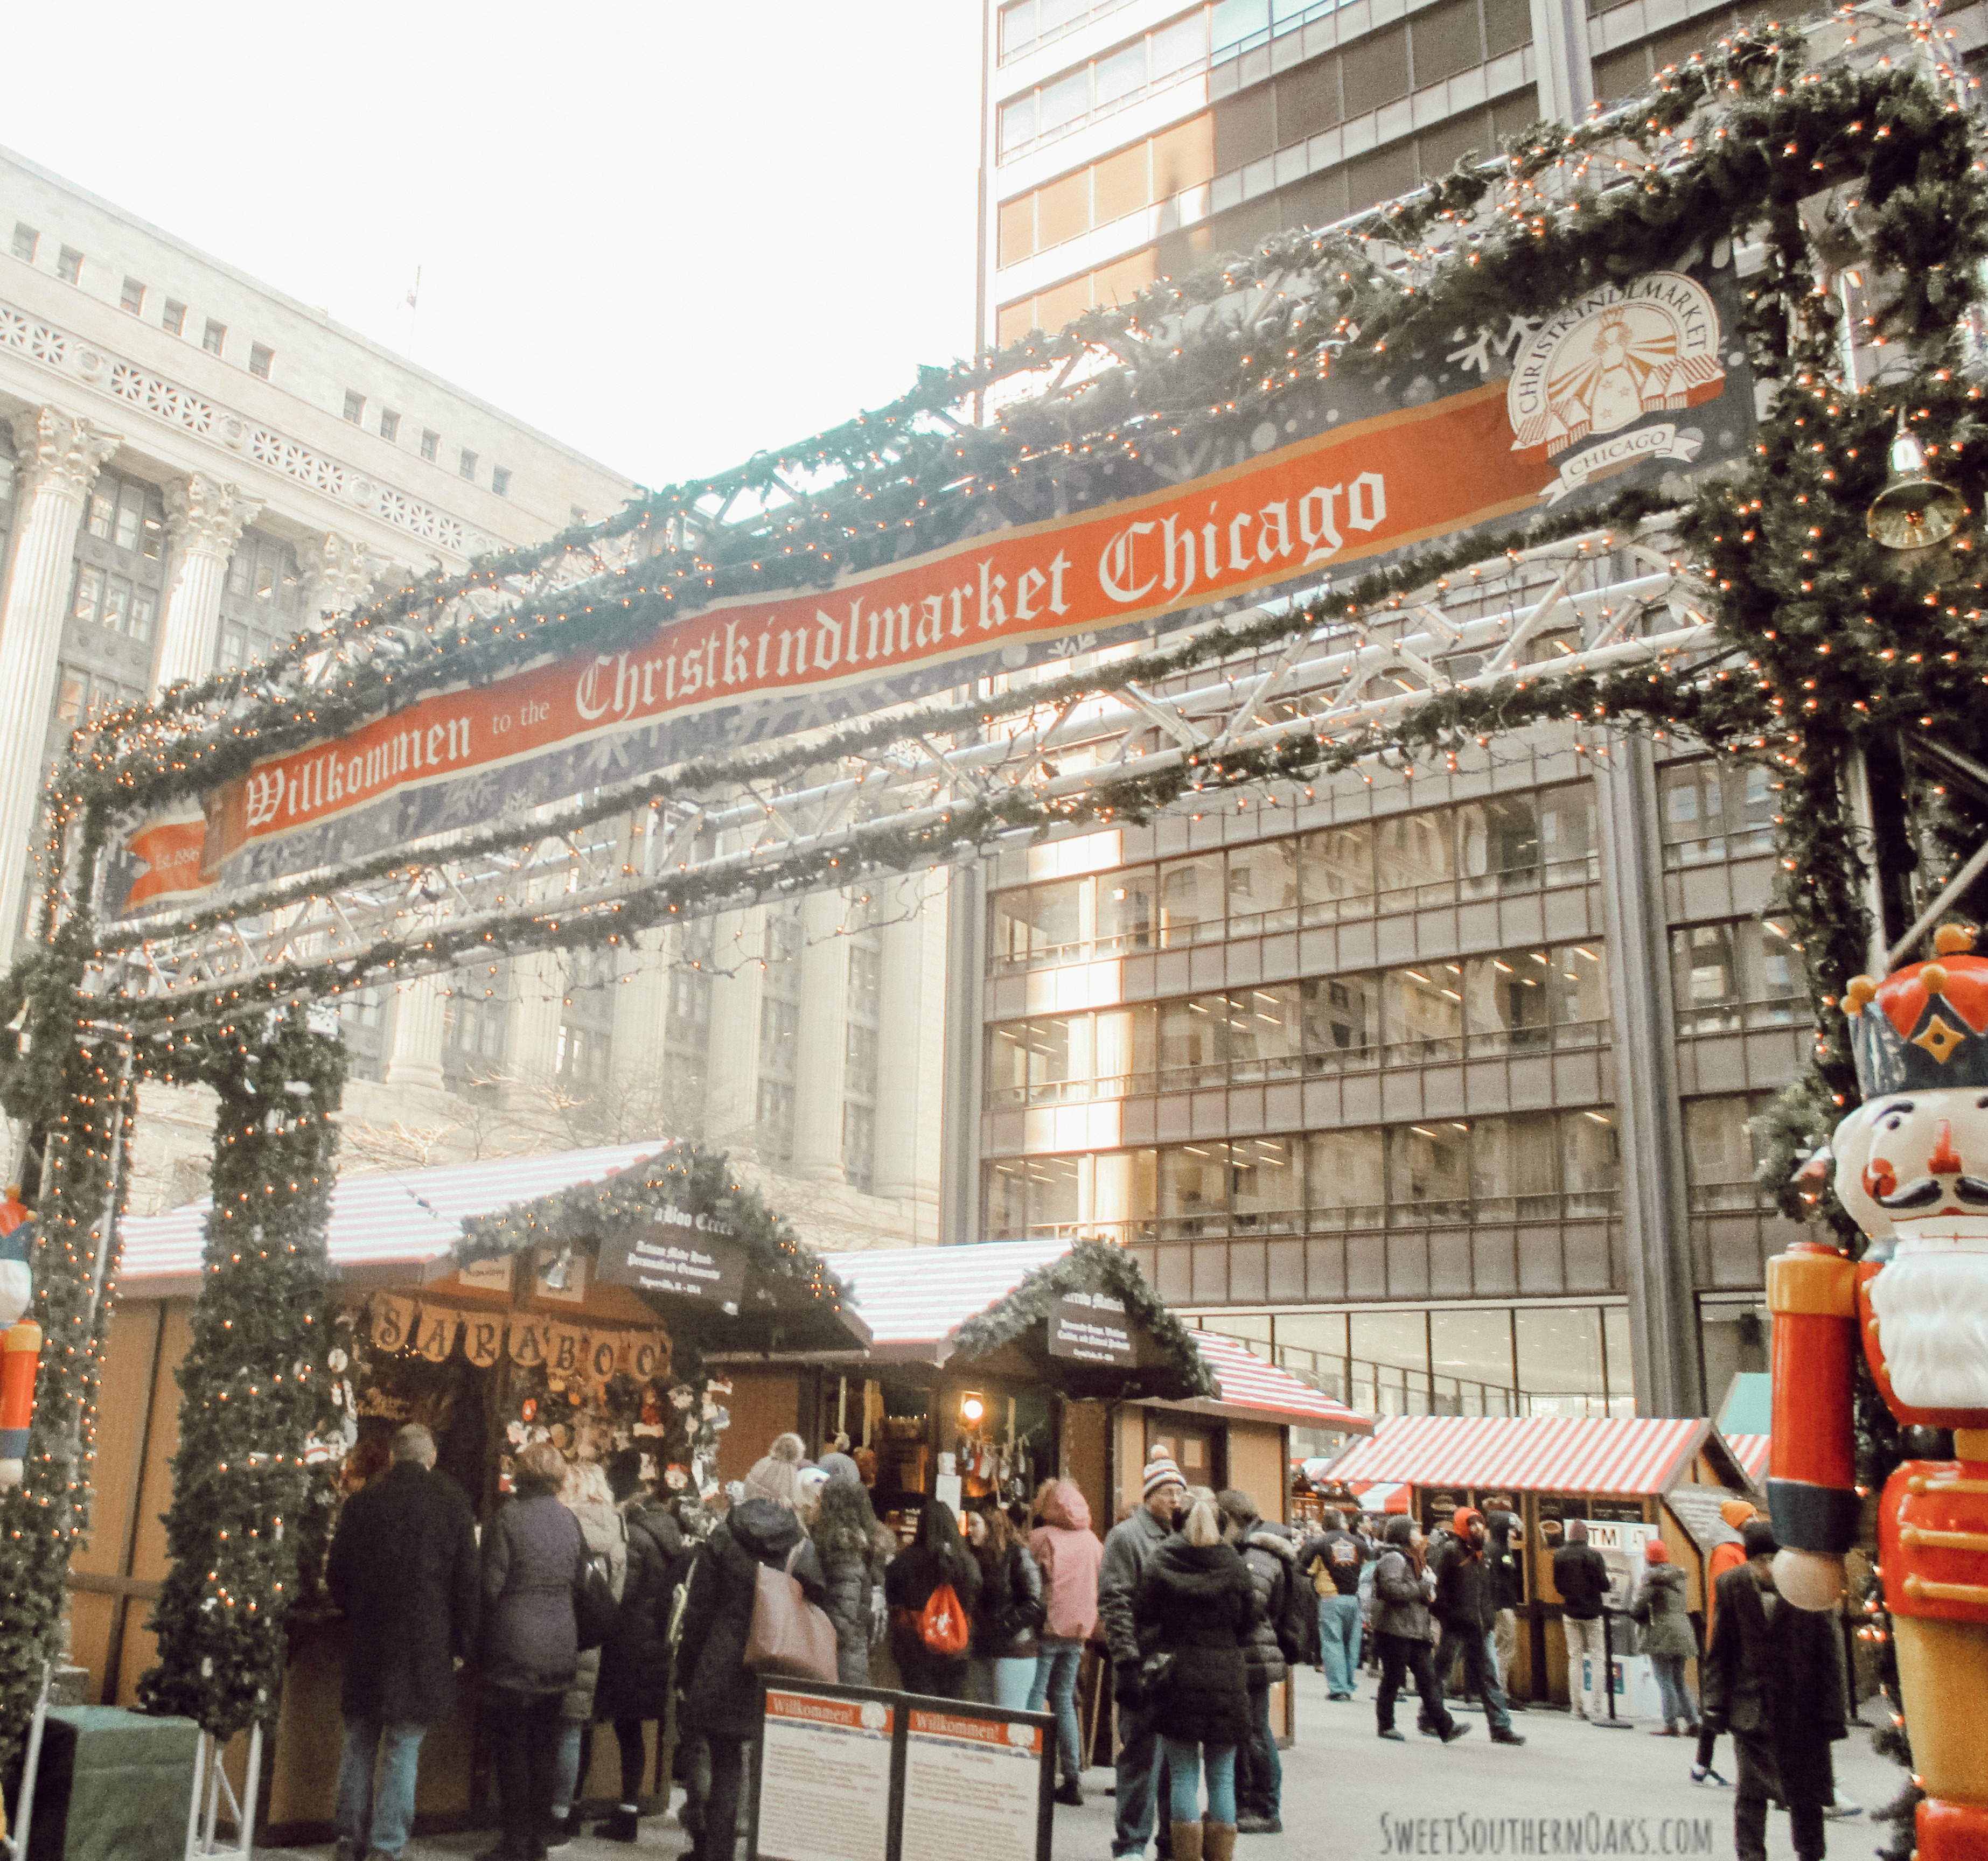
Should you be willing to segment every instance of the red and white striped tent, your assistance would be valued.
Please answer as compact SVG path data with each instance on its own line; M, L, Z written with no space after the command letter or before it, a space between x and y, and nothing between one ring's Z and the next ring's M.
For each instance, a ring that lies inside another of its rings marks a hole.
M1709 1420L1623 1417L1493 1417L1404 1416L1381 1418L1370 1437L1352 1444L1331 1464L1327 1477L1360 1490L1361 1482L1398 1482L1405 1486L1558 1492L1639 1497L1660 1496L1686 1481L1696 1458L1703 1453L1719 1482L1743 1491L1752 1483L1743 1462Z
M1723 1437L1750 1478L1756 1486L1763 1483L1768 1474L1772 1436L1767 1434L1733 1434Z
M1251 1351L1239 1340L1198 1329L1188 1333L1201 1356L1215 1375L1221 1388L1220 1400L1205 1405L1215 1412L1345 1434L1365 1434L1374 1426L1372 1421Z

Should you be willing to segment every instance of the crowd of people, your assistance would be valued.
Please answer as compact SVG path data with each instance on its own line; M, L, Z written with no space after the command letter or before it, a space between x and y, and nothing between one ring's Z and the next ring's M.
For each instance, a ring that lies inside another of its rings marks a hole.
M515 1457L512 1494L480 1537L461 1490L438 1473L428 1430L411 1424L394 1437L390 1460L349 1500L333 1541L327 1580L347 1623L336 1861L396 1861L409 1836L423 1733L455 1706L457 1672L473 1661L501 1813L501 1839L478 1861L539 1861L574 1836L597 1724L612 1727L619 1755L619 1802L592 1832L623 1843L637 1840L649 1734L677 1704L675 1765L691 1861L732 1861L749 1748L760 1728L759 1620L769 1571L823 1619L821 1659L846 1686L895 1680L907 1691L1052 1715L1060 1804L1080 1805L1088 1755L1077 1699L1085 1647L1101 1643L1117 1712L1113 1855L1230 1861L1238 1835L1281 1832L1282 1769L1272 1714L1273 1690L1301 1662L1317 1666L1332 1701L1354 1701L1364 1671L1376 1669L1375 1731L1391 1741L1404 1684L1418 1694L1417 1730L1447 1744L1469 1729L1449 1707L1456 1691L1479 1702L1492 1743L1523 1746L1508 1689L1523 1592L1510 1512L1460 1508L1430 1544L1415 1518L1332 1512L1306 1533L1264 1518L1249 1493L1189 1486L1171 1457L1155 1452L1142 1470L1141 1499L1100 1538L1083 1494L1067 1480L1046 1482L1032 1503L969 1512L926 1499L908 1545L878 1520L857 1461L839 1451L808 1462L800 1437L785 1434L717 1503L652 1494L634 1451L577 1462L543 1441ZM1742 1861L1757 1861L1769 1799L1794 1805L1797 1854L1814 1861L1832 1803L1828 1741L1844 1734L1825 1619L1774 1606L1771 1528L1736 1501L1727 1519L1743 1535L1709 1566L1702 1711L1685 1675L1699 1647L1683 1575L1653 1538L1631 1609L1662 1691L1662 1735L1696 1737L1692 1779L1715 1785L1715 1739L1729 1731L1736 1749L1736 1826ZM1574 1715L1599 1715L1610 1569L1575 1520L1554 1555Z

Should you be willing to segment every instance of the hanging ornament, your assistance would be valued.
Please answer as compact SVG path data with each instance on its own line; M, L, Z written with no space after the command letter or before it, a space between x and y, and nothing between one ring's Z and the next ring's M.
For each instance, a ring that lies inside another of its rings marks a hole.
M1929 474L1924 450L1917 437L1908 431L1902 410L1890 451L1890 471L1886 485L1866 512L1868 535L1881 545L1900 554L1902 565L1928 560L1928 552L1947 542L1969 513L1960 493Z

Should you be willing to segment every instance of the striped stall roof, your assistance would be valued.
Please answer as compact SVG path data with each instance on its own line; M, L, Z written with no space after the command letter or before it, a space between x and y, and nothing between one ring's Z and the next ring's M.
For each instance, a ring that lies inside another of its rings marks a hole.
M1766 1434L1728 1434L1723 1437L1750 1481L1757 1486L1763 1482L1768 1474L1772 1436Z
M1350 1433L1364 1433L1373 1426L1371 1421L1258 1356L1236 1339L1195 1329L1188 1333L1199 1354L1219 1382L1221 1403L1281 1414L1310 1426Z
M939 1345L968 1320L991 1309L1013 1292L1030 1273L1053 1264L1070 1250L1066 1241L990 1242L942 1248L882 1248L837 1252L824 1257L828 1268L849 1289L851 1302L880 1348Z
M1383 1417L1370 1438L1354 1444L1332 1464L1331 1477L1336 1480L1398 1481L1413 1485L1645 1495L1667 1492L1710 1430L1709 1422L1699 1419L1402 1417Z
M416 1268L446 1257L458 1243L465 1221L637 1166L667 1147L668 1140L655 1139L634 1144L475 1161L414 1170L359 1173L341 1177L334 1187L327 1235L328 1259L334 1269L382 1265ZM209 1199L205 1198L157 1216L127 1218L120 1225L123 1251L120 1278L127 1290L147 1280L183 1278L198 1274Z

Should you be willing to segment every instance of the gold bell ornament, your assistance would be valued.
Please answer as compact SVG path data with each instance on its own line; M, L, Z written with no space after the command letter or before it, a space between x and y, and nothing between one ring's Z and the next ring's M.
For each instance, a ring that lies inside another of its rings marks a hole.
M1960 492L1929 475L1921 441L1907 430L1902 411L1891 448L1888 481L1867 511L1867 534L1882 547L1902 553L1929 550L1948 542L1969 512Z

